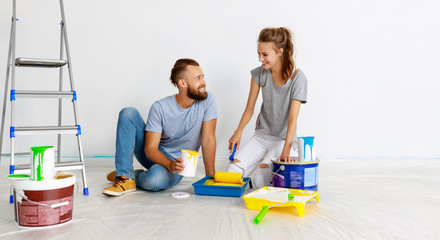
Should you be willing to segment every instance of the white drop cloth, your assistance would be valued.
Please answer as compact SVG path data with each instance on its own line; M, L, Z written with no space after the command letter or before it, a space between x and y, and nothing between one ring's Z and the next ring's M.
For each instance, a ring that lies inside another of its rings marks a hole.
M313 201L306 204L305 217L299 217L294 208L272 208L259 225L253 224L253 219L259 212L247 209L242 198L202 196L196 195L191 184L204 176L203 164L199 164L196 178L184 178L182 182L171 189L154 193L139 190L121 197L106 197L100 193L109 183L105 178L107 172L114 169L113 158L86 158L87 172L90 196L83 196L80 172L76 172L80 191L74 200L73 220L68 224L48 229L22 229L14 221L13 204L9 204L9 184L7 178L3 177L0 189L0 239L56 239L63 240L82 239L210 239L385 239L440 239L440 159L422 160L397 159L339 160L320 160L319 184L320 204ZM170 196L175 192L187 192L191 194L189 199L176 199ZM1 164L0 176L7 176L8 163L9 159L4 158ZM226 170L227 159L217 159L217 171ZM248 188L245 193L252 192Z

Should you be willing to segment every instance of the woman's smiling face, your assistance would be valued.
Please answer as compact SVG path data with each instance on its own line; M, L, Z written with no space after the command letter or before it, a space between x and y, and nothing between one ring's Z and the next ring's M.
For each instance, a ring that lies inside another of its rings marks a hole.
M269 69L281 63L281 58L283 51L283 49L276 50L274 44L271 42L258 42L258 53L259 61L261 62L264 69Z

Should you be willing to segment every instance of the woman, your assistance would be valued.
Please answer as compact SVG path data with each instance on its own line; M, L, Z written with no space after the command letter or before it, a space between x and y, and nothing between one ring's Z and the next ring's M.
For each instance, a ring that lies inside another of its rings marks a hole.
M235 145L239 149L242 132L252 117L259 92L261 87L263 97L263 101L257 121L254 135L244 147L240 149L235 156L234 163L229 165L227 172L240 172L245 171L245 177L249 176L255 171L253 181L257 188L267 186L272 179L272 158L276 158L280 161L295 161L291 156L296 155L297 147L296 129L301 103L307 103L307 80L303 72L296 68L293 58L294 48L290 31L283 27L278 28L266 28L261 31L258 40L258 56L262 65L252 70L251 86L246 107L239 124L229 142L229 150L233 149Z

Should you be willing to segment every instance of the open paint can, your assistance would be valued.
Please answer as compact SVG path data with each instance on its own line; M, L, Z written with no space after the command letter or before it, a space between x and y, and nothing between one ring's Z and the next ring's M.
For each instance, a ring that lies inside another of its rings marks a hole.
M13 192L15 201L14 202L15 221L21 226L26 227L43 227L59 225L68 222L72 220L74 189L74 185L76 182L76 178L74 174L67 174L63 178L41 181L35 181L28 179L13 180L12 183Z
M188 150L182 149L181 152L181 158L185 167L184 170L178 175L189 177L195 177L197 168L197 165L199 152Z
M284 162L278 161L273 159L273 186L276 187L298 189L314 191L318 191L318 179L319 165L319 161L305 162Z

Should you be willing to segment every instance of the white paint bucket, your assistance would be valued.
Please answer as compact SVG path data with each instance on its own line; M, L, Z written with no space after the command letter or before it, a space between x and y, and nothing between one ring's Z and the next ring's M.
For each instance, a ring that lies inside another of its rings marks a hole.
M28 179L20 180L13 180L12 184L14 197L15 216L15 220L20 226L27 227L44 227L57 225L66 223L72 220L74 189L74 185L76 182L76 178L74 174L71 174L64 178L41 181L33 181Z

